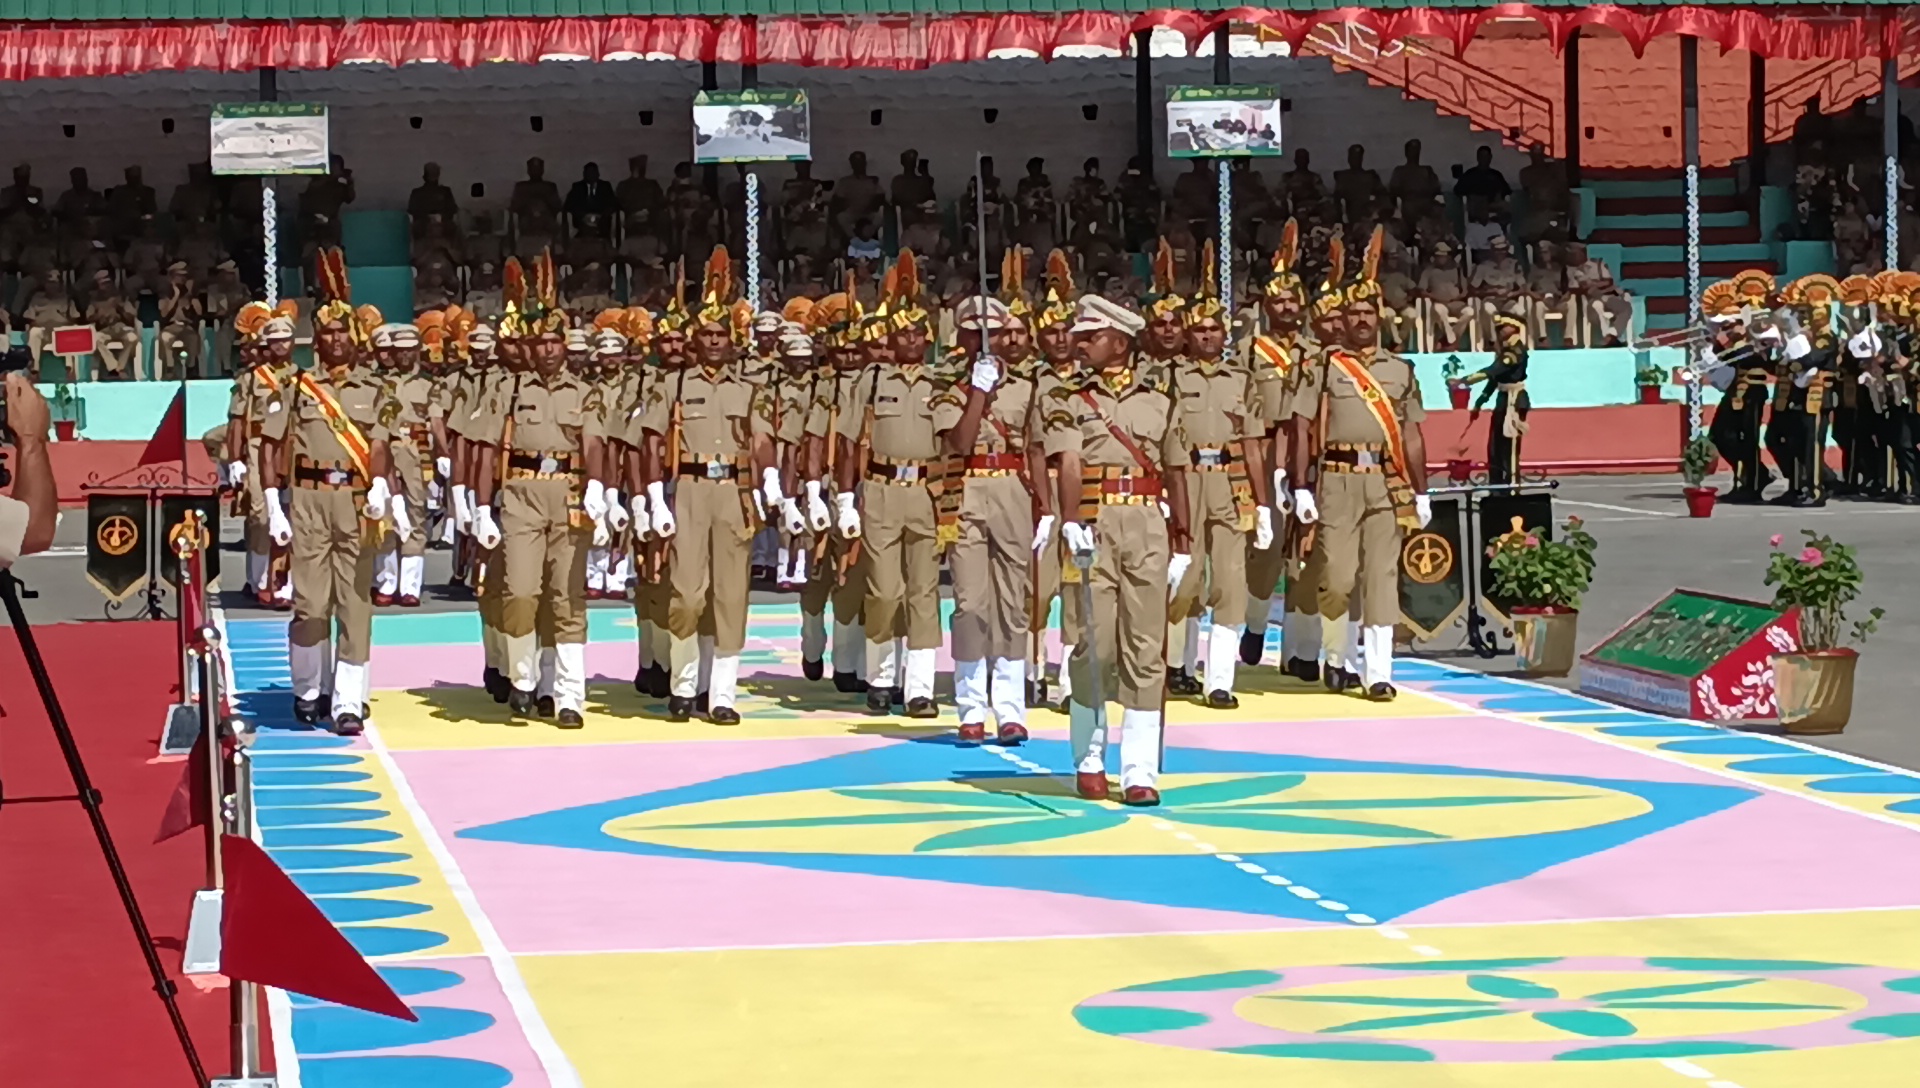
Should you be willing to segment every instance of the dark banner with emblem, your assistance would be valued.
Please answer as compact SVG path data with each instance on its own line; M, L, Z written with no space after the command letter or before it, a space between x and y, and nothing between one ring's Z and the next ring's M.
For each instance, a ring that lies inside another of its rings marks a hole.
M1467 602L1465 568L1461 560L1463 549L1463 525L1460 499L1442 498L1432 502L1432 520L1426 528L1407 534L1400 556L1399 600L1403 623L1420 639L1433 639L1462 613Z
M1502 623L1506 622L1513 601L1494 595L1491 591L1493 576L1490 558L1484 553L1497 537L1518 529L1537 533L1544 540L1551 539L1553 513L1550 493L1489 495L1479 503L1479 525L1481 552L1477 559L1480 569L1481 600L1483 608L1497 616Z
M161 498L162 549L159 564L161 578L175 586L179 583L178 560L175 544L177 535L187 531L186 516L188 512L198 512L202 519L198 541L200 546L207 551L205 573L209 583L219 576L220 553L217 546L220 528L218 499L214 496L186 496L174 495Z
M140 591L150 577L147 508L148 501L145 495L93 494L88 499L87 578L112 601L119 602Z

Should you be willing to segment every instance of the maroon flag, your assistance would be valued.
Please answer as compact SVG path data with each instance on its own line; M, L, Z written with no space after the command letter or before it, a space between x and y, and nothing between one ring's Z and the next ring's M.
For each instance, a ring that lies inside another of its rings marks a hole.
M166 807L154 843L164 842L196 827L204 826L210 813L210 787L205 738L201 737L193 743L180 780Z
M177 389L167 411L136 464L140 466L171 462L180 463L186 460L186 403L184 390Z
M266 985L331 1002L413 1022L419 1018L314 904L260 847L247 838L225 834L220 841L225 881L223 904L221 973L229 978Z

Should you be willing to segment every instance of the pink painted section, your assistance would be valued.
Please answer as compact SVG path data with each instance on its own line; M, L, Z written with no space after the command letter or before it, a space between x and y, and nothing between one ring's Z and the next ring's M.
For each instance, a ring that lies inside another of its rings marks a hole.
M457 972L467 980L459 985L406 999L415 1010L428 1006L478 1011L492 1016L496 1022L485 1030L457 1038L409 1046L388 1047L370 1051L330 1053L323 1057L337 1057L357 1053L379 1056L428 1056L469 1059L493 1063L513 1073L512 1085L528 1088L547 1088L551 1084L527 1040L517 1026L518 1021L492 971L491 965L483 956L423 961L400 961L393 966L418 966ZM305 1061L324 1060L321 1056L307 1055Z

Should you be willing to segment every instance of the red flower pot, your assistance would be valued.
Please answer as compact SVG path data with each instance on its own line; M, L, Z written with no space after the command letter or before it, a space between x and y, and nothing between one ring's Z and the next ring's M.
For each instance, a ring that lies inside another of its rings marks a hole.
M1716 503L1717 487L1688 487L1683 490L1690 518L1705 518L1710 517Z
M1451 407L1456 410L1464 410L1469 408L1470 389L1465 386L1449 386L1448 389Z
M54 420L53 424L56 437L58 441L65 442L76 440L76 420Z
M1646 385L1638 386L1639 404L1657 404L1662 403L1662 390L1660 386Z
M1464 484L1470 482L1474 466L1472 461L1464 459L1450 459L1446 465L1449 481L1454 484Z

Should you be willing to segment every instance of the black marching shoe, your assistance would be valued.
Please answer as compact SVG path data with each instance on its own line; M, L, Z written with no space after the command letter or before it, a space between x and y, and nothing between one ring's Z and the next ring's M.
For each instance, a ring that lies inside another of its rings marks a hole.
M1184 668L1171 668L1169 672L1167 683L1167 694L1184 697L1203 695L1203 685Z
M1264 630L1257 631L1249 629L1241 637L1239 654L1242 662L1250 666L1259 665L1264 652L1266 638Z
M364 729L364 722L360 716L347 713L343 713L334 719L331 725L331 730L334 734L345 737L360 736Z
M1284 674L1308 683L1320 682L1321 676L1321 666L1318 660L1288 657L1283 663L1282 670Z
M843 693L866 693L869 689L866 681L859 679L856 673L836 671L833 675L833 683L836 691Z
M1326 688L1330 691L1336 693L1342 693L1360 687L1361 681L1357 674L1344 669L1332 668L1323 669L1322 674Z
M706 691L702 691L697 694L694 701L694 708L697 713L704 716L708 714L710 710L710 693Z
M633 686L637 693L644 696L651 694L649 680L649 668L643 667L637 671L633 682Z
M1720 498L1719 502L1731 505L1751 505L1758 504L1764 501L1758 491L1747 489L1736 488Z
M1803 492L1791 505L1797 508L1818 508L1826 506L1828 500L1824 494L1816 494L1809 492Z
M1796 506L1807 496L1806 492L1796 489L1790 489L1766 502L1770 505L1785 506Z
M670 682L666 666L657 662L649 668L649 693L657 698L667 698L670 694Z
M709 714L709 721L716 725L736 725L740 723L741 717L735 708L730 706L720 706L712 709Z
M824 674L824 661L817 659L803 659L803 676L810 681L820 681Z
M559 711L556 720L556 727L563 729L579 729L584 727L583 717L578 710L567 708Z
M1206 698L1205 705L1210 708L1220 710L1230 710L1237 709L1240 704L1239 700L1232 692L1222 689L1218 689L1209 693Z
M510 683L498 669L488 667L483 672L483 688L497 705L506 702L511 689Z
M1391 684L1383 681L1374 683L1367 690L1367 696L1371 701L1382 702L1392 701L1397 695L1397 689Z
M866 706L869 713L879 715L886 715L892 712L891 688L870 687L867 693Z
M319 699L309 700L296 699L294 701L294 716L297 722L307 725L319 724L323 717L322 708L323 700Z
M934 700L930 697L920 696L908 701L905 706L906 717L920 719L930 719L938 717L938 709Z
M556 714L556 702L554 696L550 695L538 696L535 707L537 716L543 719L553 719Z
M695 702L693 698L674 695L668 697L667 712L669 720L676 722L685 722L690 720L695 708Z
M532 692L524 692L514 687L509 693L507 705L511 713L517 716L532 716L535 711L536 698Z

